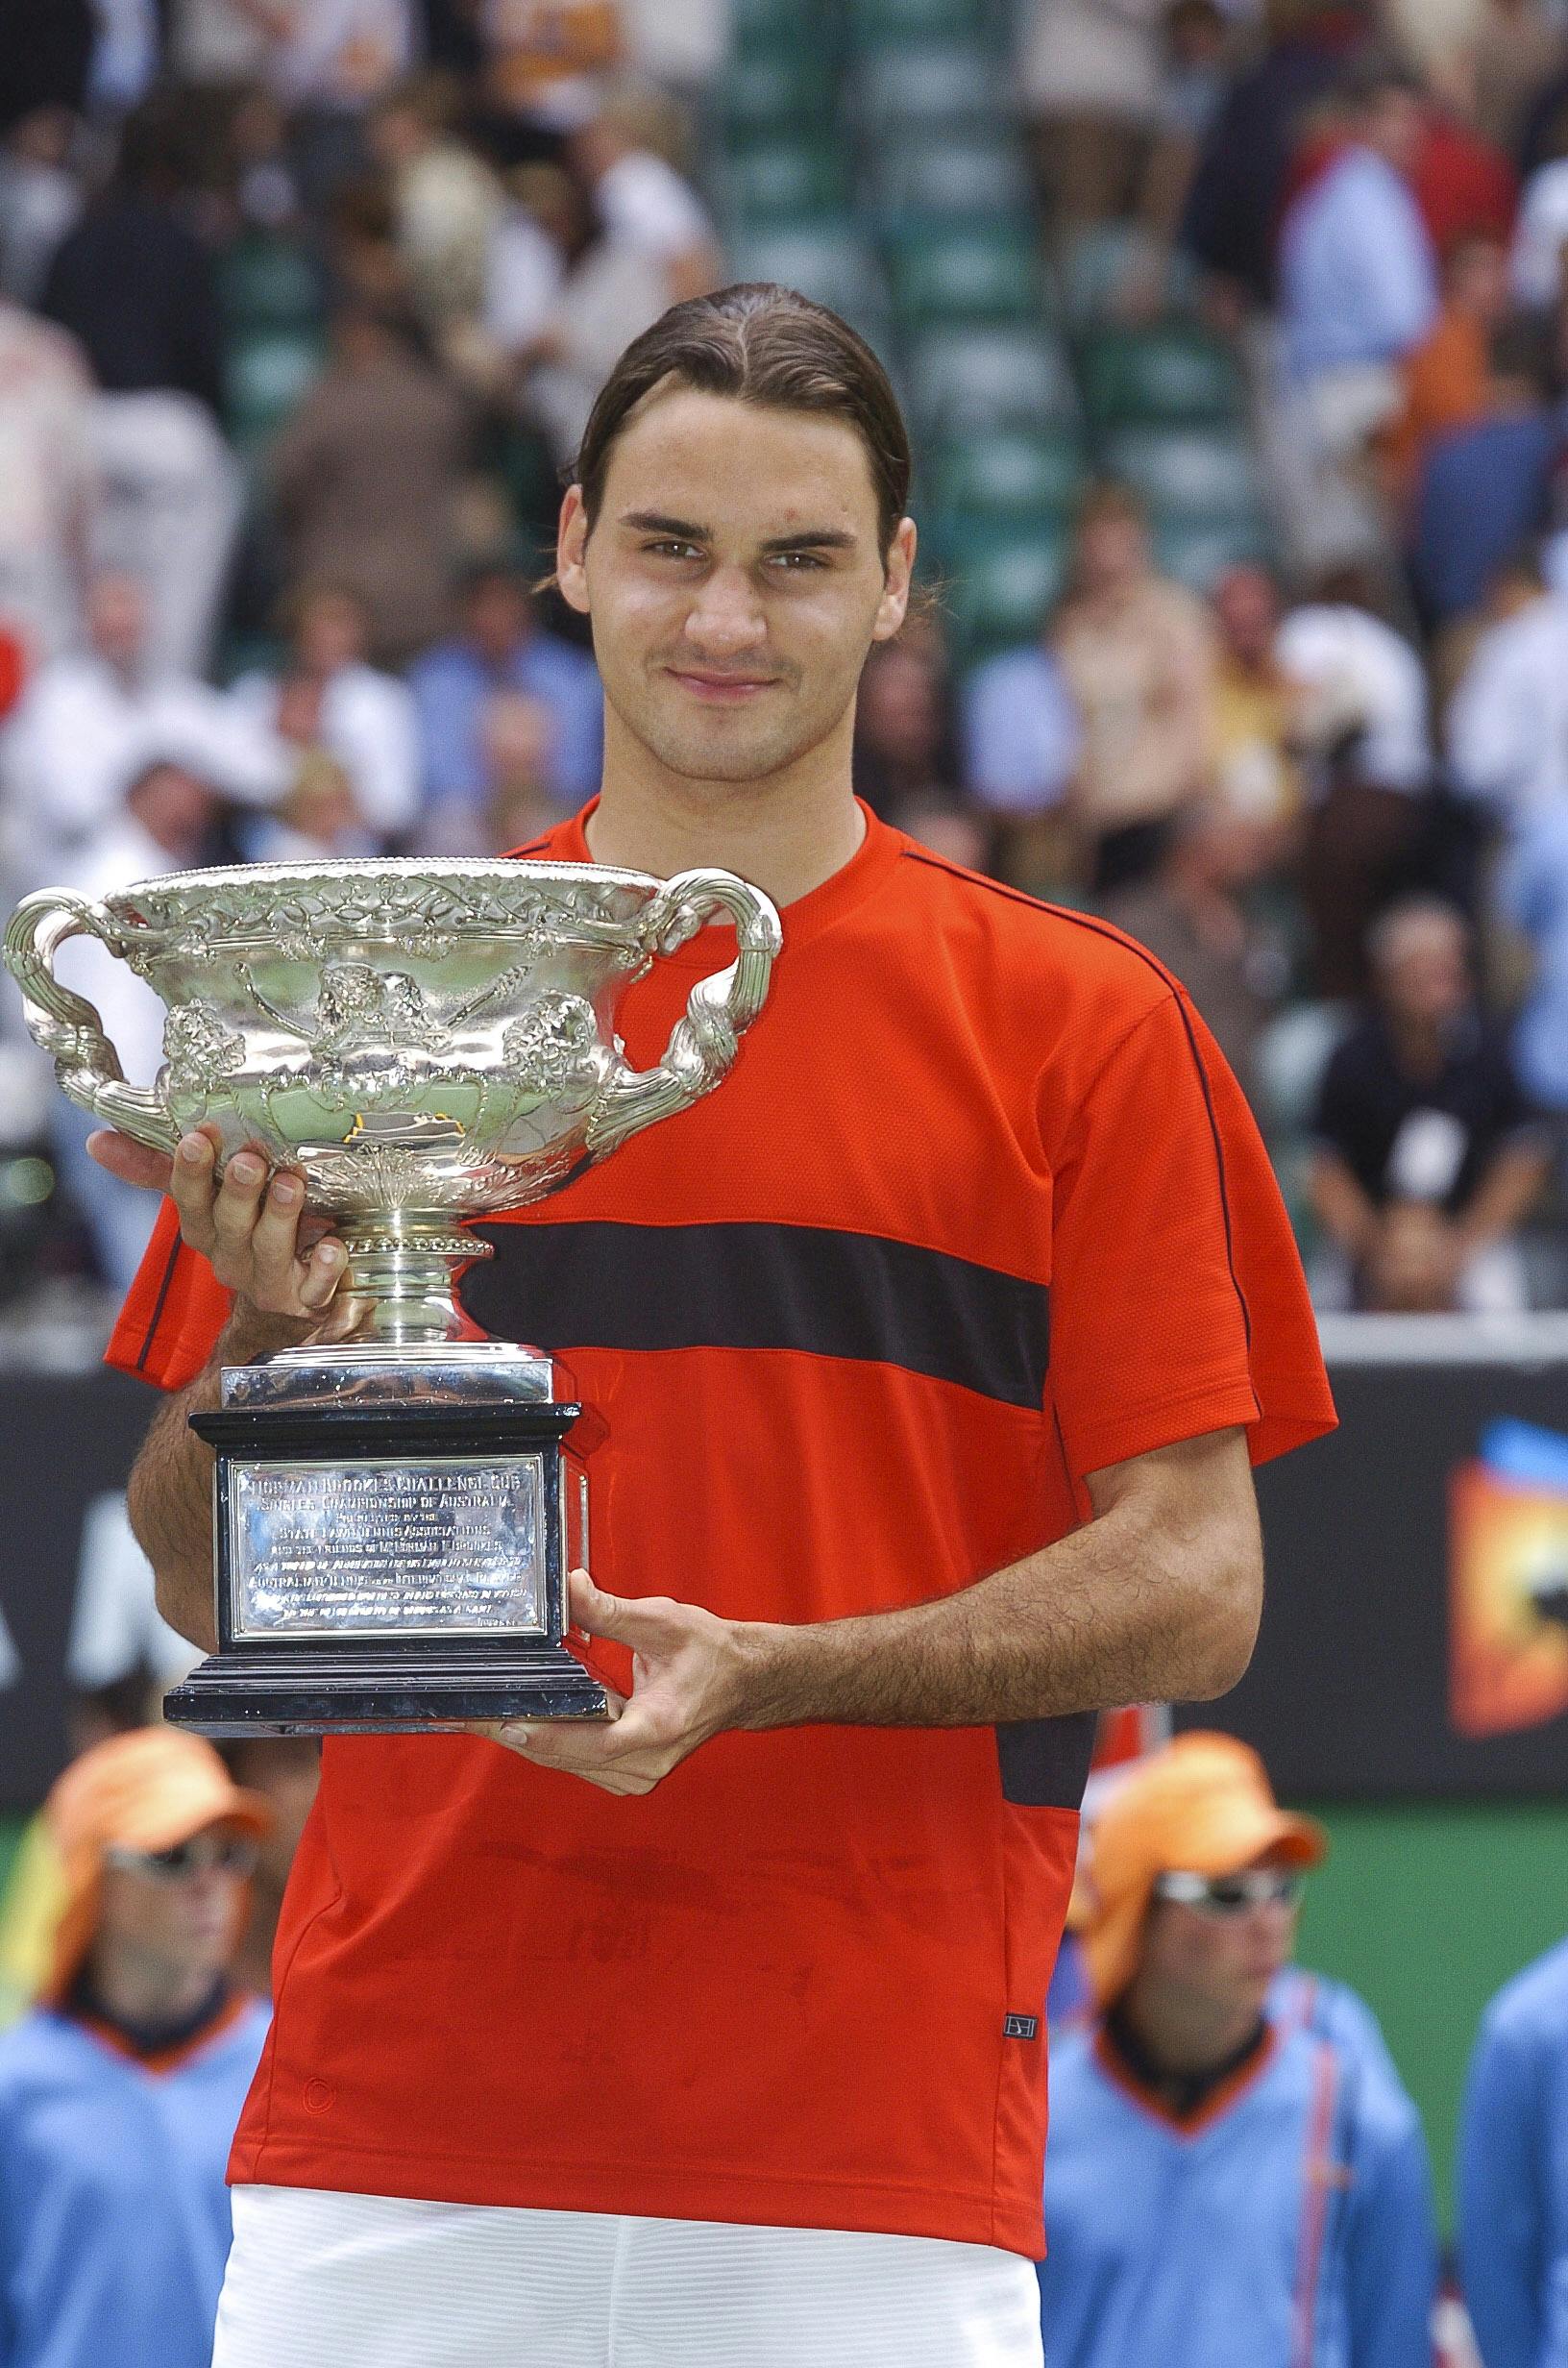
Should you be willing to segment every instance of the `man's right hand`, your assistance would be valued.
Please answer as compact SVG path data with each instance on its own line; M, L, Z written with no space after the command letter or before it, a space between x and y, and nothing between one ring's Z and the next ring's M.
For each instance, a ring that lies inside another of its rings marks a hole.
M324 1219L304 1214L305 1181L296 1170L279 1169L269 1178L267 1158L255 1145L229 1159L220 1184L215 1173L219 1142L216 1128L203 1127L183 1136L173 1159L108 1129L93 1134L87 1147L98 1163L121 1180L172 1196L185 1244L208 1257L216 1279L260 1314L320 1325L347 1272L346 1251ZM346 1327L353 1314L346 1300L331 1312L329 1335Z

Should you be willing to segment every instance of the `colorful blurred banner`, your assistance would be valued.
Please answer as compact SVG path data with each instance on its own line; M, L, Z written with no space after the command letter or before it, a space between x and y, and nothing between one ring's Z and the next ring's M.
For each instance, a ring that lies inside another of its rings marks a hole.
M1481 1456L1458 1468L1450 1488L1451 1708L1454 1724L1462 1735L1481 1738L1536 1726L1568 1711L1568 1436L1519 1421L1493 1423L1482 1436Z

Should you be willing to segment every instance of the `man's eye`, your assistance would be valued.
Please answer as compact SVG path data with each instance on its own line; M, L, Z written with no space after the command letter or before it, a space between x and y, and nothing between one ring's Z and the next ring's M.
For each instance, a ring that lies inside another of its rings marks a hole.
M825 563L818 555L804 551L780 553L772 555L774 562L784 572L820 571Z
M648 553L653 555L670 556L680 559L701 555L695 545L671 539L647 542L643 548Z

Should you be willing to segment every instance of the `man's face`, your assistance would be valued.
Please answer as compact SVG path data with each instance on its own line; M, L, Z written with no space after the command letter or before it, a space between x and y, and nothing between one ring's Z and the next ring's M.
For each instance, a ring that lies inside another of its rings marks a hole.
M1284 1902L1258 1903L1224 1915L1176 1902L1157 1900L1151 1908L1143 1937L1139 1979L1211 2010L1227 2013L1262 2013L1271 1984L1291 1957L1297 1910Z
M1140 519L1129 511L1110 507L1090 513L1080 525L1076 540L1075 574L1083 588L1090 593L1118 591L1134 583L1147 572L1151 556L1147 530Z
M894 635L904 617L916 533L906 519L886 555L879 547L877 508L867 454L856 432L841 420L765 408L668 382L646 399L613 448L600 513L589 534L578 488L569 494L561 515L560 581L566 599L592 618L596 654L612 716L669 773L689 783L748 784L772 778L809 754L848 720L868 648Z
M1393 1019L1413 1027L1443 1027L1451 1024L1468 1008L1472 996L1465 934L1460 924L1436 917L1414 919L1404 925L1386 950L1379 969L1378 984L1383 1002Z
M214 1979L231 1961L238 1936L244 1877L211 1862L209 1850L194 1867L178 1875L112 1864L104 1869L94 1956L134 1960L139 1969L156 1971L174 1984L208 1975ZM200 1838L232 1839L233 1829L220 1823Z
M1238 566L1228 571L1215 587L1212 597L1214 612L1229 652L1240 665L1256 669L1271 657L1279 623L1279 601L1272 581L1261 568Z

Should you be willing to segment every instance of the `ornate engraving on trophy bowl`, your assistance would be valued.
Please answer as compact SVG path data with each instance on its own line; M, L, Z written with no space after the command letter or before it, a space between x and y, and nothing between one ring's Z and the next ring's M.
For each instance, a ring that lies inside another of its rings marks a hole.
M305 1174L307 1206L341 1230L358 1323L351 1338L224 1371L222 1409L192 1423L214 1449L218 1651L169 1699L168 1715L212 1733L424 1730L493 1716L603 1715L606 1695L564 1643L566 1568L588 1552L586 1478L569 1439L581 1408L560 1396L548 1355L476 1338L454 1298L459 1267L491 1251L458 1221L526 1206L720 1084L764 1000L781 929L769 900L726 873L701 870L663 881L632 871L501 860L272 865L190 873L136 884L95 903L59 890L25 899L8 925L4 957L22 987L28 1023L70 1098L140 1143L168 1150L195 1125L216 1131L220 1166L247 1146ZM95 1009L54 976L57 948L81 933L95 936L154 988L167 1006L161 1071L152 1087L128 1085ZM615 1027L620 997L653 962L718 918L735 924L735 959L694 986L660 1063L632 1068Z

